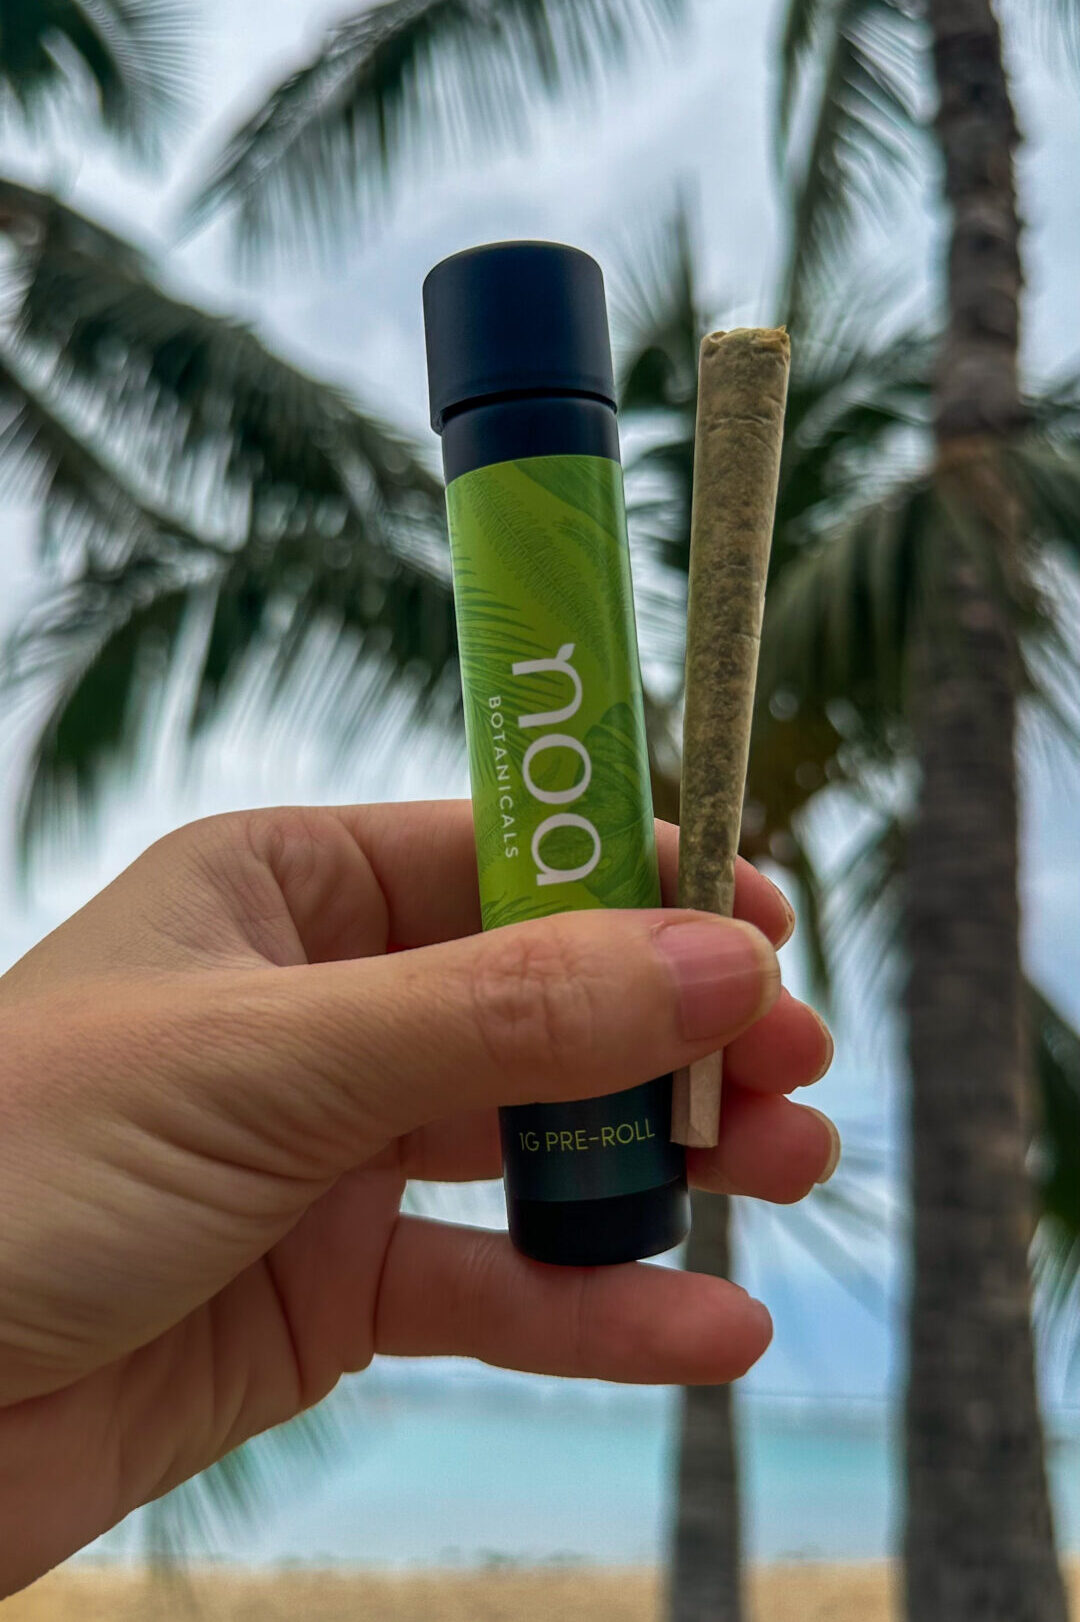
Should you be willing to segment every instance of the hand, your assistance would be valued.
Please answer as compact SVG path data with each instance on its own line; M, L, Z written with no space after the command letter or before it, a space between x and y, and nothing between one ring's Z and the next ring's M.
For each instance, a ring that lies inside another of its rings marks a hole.
M742 866L735 923L674 911L577 913L480 935L471 818L463 803L250 813L208 820L167 837L0 980L0 1593L24 1584L147 1500L328 1393L343 1372L363 1368L374 1354L463 1354L518 1368L641 1382L716 1382L742 1374L769 1343L768 1312L728 1282L641 1263L594 1271L545 1267L515 1254L506 1236L398 1215L406 1177L465 1180L499 1175L496 1104L589 1096L637 1084L728 1044L722 1145L689 1157L697 1186L793 1201L834 1167L839 1141L824 1118L782 1096L824 1072L832 1046L816 1015L781 991L773 946L790 932L791 912L771 883ZM674 887L676 832L659 828L665 891Z

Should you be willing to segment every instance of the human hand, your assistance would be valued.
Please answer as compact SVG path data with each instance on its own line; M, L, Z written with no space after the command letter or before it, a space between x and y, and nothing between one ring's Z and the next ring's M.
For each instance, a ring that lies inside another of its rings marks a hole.
M742 1374L767 1346L769 1314L732 1283L641 1263L595 1270L546 1267L517 1255L504 1235L399 1215L406 1177L464 1181L500 1173L496 1104L597 1095L634 1085L727 1045L721 1146L688 1156L695 1184L790 1202L833 1169L839 1142L823 1118L783 1096L824 1072L832 1045L818 1018L781 990L773 946L789 933L791 913L771 883L742 864L734 923L676 911L595 911L555 917L480 935L471 814L461 802L323 810L276 810L208 819L164 839L0 980L0 1594L21 1586L143 1503L321 1397L375 1354L465 1354L510 1367L639 1382L717 1382ZM677 834L658 828L665 895L674 892Z

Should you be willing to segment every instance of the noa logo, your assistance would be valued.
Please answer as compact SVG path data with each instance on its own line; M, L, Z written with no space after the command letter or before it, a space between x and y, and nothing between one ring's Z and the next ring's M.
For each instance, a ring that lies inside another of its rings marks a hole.
M538 803L565 807L581 799L592 780L592 761L583 742L568 732L551 730L569 723L580 710L583 694L582 680L573 665L574 643L563 645L552 658L521 661L511 665L515 677L557 672L569 681L568 700L563 707L518 717L519 729L542 732L527 747L521 768L525 787ZM576 812L558 810L545 817L536 828L531 839L531 853L537 872L536 885L547 886L582 880L592 873L599 861L602 847L600 835L590 820ZM591 853L585 862L570 868L557 867L544 858L544 844L550 835L563 828L581 831L591 842ZM569 788L547 790L535 781L534 770L540 758L554 751L568 752L575 760L575 780Z

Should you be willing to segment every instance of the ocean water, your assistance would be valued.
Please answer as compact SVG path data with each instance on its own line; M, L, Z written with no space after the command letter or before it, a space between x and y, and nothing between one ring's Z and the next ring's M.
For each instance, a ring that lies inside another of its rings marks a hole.
M677 1393L470 1373L462 1378L452 1370L369 1375L335 1400L338 1438L322 1461L286 1465L271 1447L262 1460L272 1487L253 1512L231 1523L213 1522L187 1534L187 1554L248 1563L366 1564L384 1567L559 1563L648 1564L663 1556L670 1507ZM824 1404L750 1396L739 1401L746 1543L750 1559L869 1560L892 1552L896 1478L895 1435L884 1404ZM1080 1434L1061 1436L1051 1449L1062 1546L1080 1551ZM95 1556L132 1556L145 1547L146 1528L137 1515L91 1550Z

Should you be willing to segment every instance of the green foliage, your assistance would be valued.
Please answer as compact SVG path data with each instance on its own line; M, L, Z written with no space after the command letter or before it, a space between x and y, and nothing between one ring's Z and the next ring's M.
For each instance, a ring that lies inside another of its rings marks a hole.
M709 325L696 284L691 211L685 198L679 197L652 230L627 243L610 276L612 327L617 360L620 418L633 437L627 457L628 516L633 540L678 577L680 587L688 565L693 446L699 339ZM685 628L685 606L681 590L666 593L651 591L644 612L654 618L652 645L681 666Z
M1029 998L1029 1018L1035 1039L1039 1101L1031 1163L1032 1173L1040 1192L1043 1217L1037 1234L1034 1253L1036 1294L1046 1328L1072 1348L1073 1360L1080 1350L1076 1329L1077 1306L1080 1301L1080 1036L1044 995L1032 989Z
M413 507L427 516L441 507L441 486L404 439L356 408L346 394L282 361L240 322L212 314L167 293L147 256L55 199L8 183L0 185L0 203L34 230L37 239L21 258L22 295L13 326L18 341L49 364L49 382L96 419L105 432L124 437L125 455L145 474L153 463L172 498L181 498L190 484L192 460L216 472L219 493L245 487L256 506L248 521L253 530L270 524L284 503L292 519L297 501L327 501L358 509L354 485L366 478L371 496L389 507Z
M343 223L371 217L405 175L423 165L497 150L525 138L537 103L589 89L680 24L688 11L687 0L381 0L336 24L313 57L283 80L231 137L193 207L196 221L221 208L235 210L243 240L325 249L339 238Z
M904 0L789 0L783 33L776 127L777 152L789 194L789 256L784 306L796 312L806 301L806 285L826 266L840 262L860 213L883 217L898 185L910 179L919 150L917 137L926 100L925 38L919 10Z
M1048 1216L1080 1246L1080 1037L1049 999L1032 988L1029 999L1029 1018L1036 1040L1041 1106L1036 1124L1035 1148L1036 1170L1043 1196L1043 1208ZM1080 1267L1079 1247L1072 1266Z
M222 1532L234 1535L257 1522L297 1479L311 1478L323 1470L353 1441L342 1417L340 1397L333 1397L286 1423L253 1438L187 1482L146 1506L141 1512L144 1553L154 1566L173 1572L182 1583L182 1563L196 1552L211 1552Z
M785 861L798 811L826 782L849 781L894 755L901 714L907 627L918 587L923 508L931 339L918 332L889 337L880 305L843 288L806 312L794 348L748 787L748 849ZM711 322L701 309L688 256L692 233L680 206L643 252L632 317L620 316L625 358L620 380L622 421L647 436L628 462L631 519L638 542L650 548L655 566L683 578L687 569L698 342ZM682 599L653 587L648 598L670 603L669 619L682 621ZM669 639L681 663L681 635Z
M923 141L934 103L925 7L916 0L787 0L779 45L779 72L775 127L776 152L789 197L789 248L784 307L795 312L815 296L811 284L843 263L857 225L866 219L895 220L895 199L919 177L928 148ZM1055 69L1064 51L1074 68L1080 65L1080 7L1075 0L1032 0L1011 10L1010 25L1032 29Z
M179 0L0 0L0 96L35 128L49 117L91 114L111 132L144 145L152 143L162 124L180 110L191 19L188 6Z
M903 960L900 887L914 768L907 712L907 667L915 620L940 558L966 548L1013 618L1021 641L1028 704L1079 749L1080 654L1066 618L1080 584L1080 386L1071 376L1028 402L1028 428L995 457L992 473L1024 508L1032 568L1006 581L987 556L985 525L942 500L928 476L932 335L916 331L889 337L883 305L842 287L823 299L824 281L813 280L816 299L802 309L796 333L743 830L743 849L781 866L799 896L800 930L820 997L881 1006L894 1004ZM681 577L687 565L697 347L710 324L696 292L689 226L677 213L637 252L641 267L622 324L625 354L621 375L623 424L651 436L628 467L632 523L655 568ZM1064 1324L1080 1291L1080 1168L1080 1036L1035 988L1029 988L1036 1097L1032 1170L1043 1219L1035 1250L1041 1304ZM880 1307L880 1295L849 1252L850 1216L842 1187L838 1199L813 1200L800 1238L869 1304ZM813 858L809 813L822 814L835 805L843 855L824 872Z
M1030 0L1023 8L1017 8L1016 22L1030 25L1051 67L1057 71L1063 51L1073 70L1080 68L1080 7L1075 0Z
M697 390L698 344L707 324L697 291L691 207L687 199L680 196L652 231L628 244L610 276L611 318L618 355L620 408L623 412L664 413L692 422Z
M28 618L8 651L9 670L50 695L34 752L22 819L24 838L89 802L106 768L132 756L152 688L182 673L193 617L204 629L187 712L191 731L210 721L250 660L261 660L266 696L278 695L299 670L329 672L313 641L320 629L335 632L361 685L340 691L339 735L385 697L377 672L407 673L415 706L448 706L440 678L453 667L456 647L440 484L411 446L343 392L283 361L246 327L177 299L163 287L146 255L45 194L2 182L0 193L18 249L15 274L20 291L8 351L0 356L0 387L8 412L2 447L41 497L42 540L63 579Z

